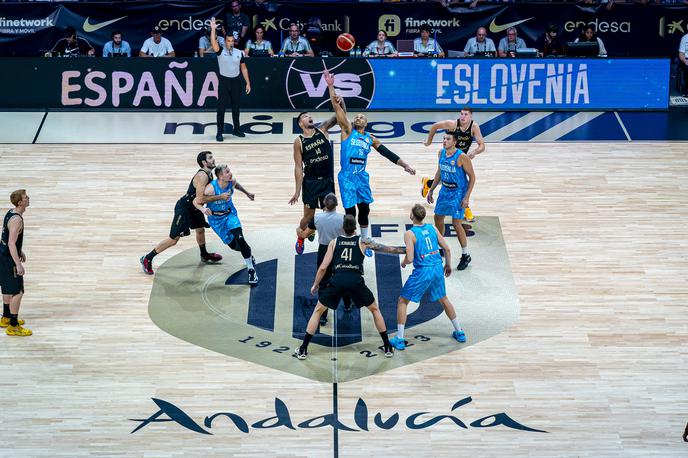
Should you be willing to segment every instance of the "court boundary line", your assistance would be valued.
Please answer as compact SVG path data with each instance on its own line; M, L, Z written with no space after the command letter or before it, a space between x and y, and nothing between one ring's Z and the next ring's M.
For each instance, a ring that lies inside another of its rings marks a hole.
M46 119L48 114L48 110L45 110L43 117L39 126L33 139L32 144L36 144L36 142L38 138Z
M621 118L618 112L619 111L614 111L615 116L621 127L628 141L631 142L633 141L630 136L628 131Z

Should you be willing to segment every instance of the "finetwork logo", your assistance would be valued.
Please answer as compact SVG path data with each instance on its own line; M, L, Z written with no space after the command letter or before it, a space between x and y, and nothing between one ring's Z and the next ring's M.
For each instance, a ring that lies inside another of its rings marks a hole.
M17 19L0 17L0 33L11 34L28 34L33 33L39 30L55 26L54 21L54 16L58 13L54 13L44 18L15 18Z
M386 32L389 37L394 37L399 35L401 31L401 20L399 16L395 15L388 15L381 15L378 21L378 29Z

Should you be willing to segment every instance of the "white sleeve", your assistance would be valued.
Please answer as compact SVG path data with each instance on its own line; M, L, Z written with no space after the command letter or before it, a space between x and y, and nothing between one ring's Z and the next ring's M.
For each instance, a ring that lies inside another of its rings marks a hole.
M488 44L487 51L494 52L496 52L495 46L493 40L488 38Z
M149 39L145 40L142 46L141 50L144 54L148 54L150 50L149 45L149 41L147 40Z
M678 51L688 55L688 34L687 34L681 39L680 43Z
M166 50L165 54L172 52L174 52L174 50L170 41L166 39L166 40L165 44Z

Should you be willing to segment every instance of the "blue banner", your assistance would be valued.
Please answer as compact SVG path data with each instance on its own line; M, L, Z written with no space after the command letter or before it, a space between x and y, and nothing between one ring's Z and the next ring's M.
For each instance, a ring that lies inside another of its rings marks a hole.
M466 105L476 109L504 110L513 109L535 110L542 109L604 110L615 109L664 109L668 108L670 59L496 59L381 60L370 60L375 77L375 91L369 109L415 109L442 110L459 108Z

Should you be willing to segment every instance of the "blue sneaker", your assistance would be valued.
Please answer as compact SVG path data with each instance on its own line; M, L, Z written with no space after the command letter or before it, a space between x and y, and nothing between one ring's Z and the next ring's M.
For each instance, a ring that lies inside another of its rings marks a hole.
M296 243L295 246L295 250L298 255L302 255L304 251L304 239L302 239L298 238Z
M466 342L466 338L465 334L463 330L453 331L452 335L457 341L461 343L465 343Z
M405 344L405 340L402 338L397 337L399 336L394 336L389 340L391 345L397 349L398 350L405 350L406 346Z
M373 257L373 250L370 248L366 248L364 254L368 257Z

